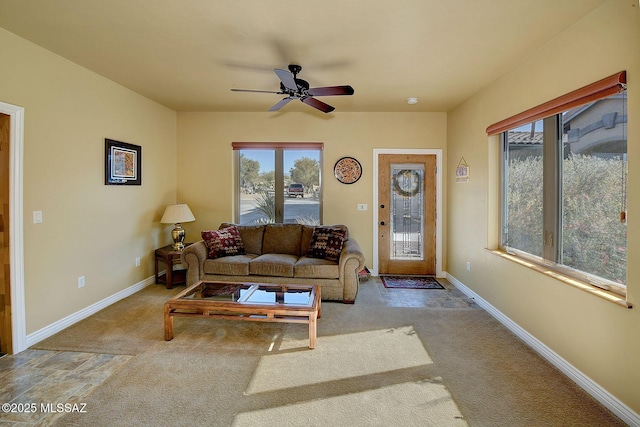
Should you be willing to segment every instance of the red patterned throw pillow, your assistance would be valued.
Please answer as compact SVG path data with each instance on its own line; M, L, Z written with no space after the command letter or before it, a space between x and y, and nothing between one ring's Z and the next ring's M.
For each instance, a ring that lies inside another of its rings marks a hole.
M244 244L236 226L230 226L216 230L210 230L202 231L201 235L209 252L208 254L209 258L216 258L236 255L245 254Z
M308 251L307 256L315 258L321 258L333 261L338 261L346 236L346 230L334 227L316 227L313 232Z

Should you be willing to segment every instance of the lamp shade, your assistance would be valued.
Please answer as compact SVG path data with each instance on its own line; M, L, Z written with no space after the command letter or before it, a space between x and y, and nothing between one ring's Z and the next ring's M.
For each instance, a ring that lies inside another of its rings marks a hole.
M179 223L195 221L195 218L193 214L187 204L176 204L167 206L160 222L163 223Z

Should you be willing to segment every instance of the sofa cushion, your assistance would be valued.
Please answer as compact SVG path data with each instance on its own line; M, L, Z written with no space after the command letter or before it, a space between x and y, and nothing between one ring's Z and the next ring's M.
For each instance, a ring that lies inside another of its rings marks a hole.
M298 259L296 255L282 254L268 253L259 256L253 259L249 263L249 271L251 275L273 276L284 277L293 277L294 271L294 265Z
M230 226L217 230L206 230L201 232L201 235L208 250L208 256L213 259L225 256L230 256L242 254L245 254L244 244L236 226Z
M318 226L308 225L302 225L301 242L301 255L306 255L309 247L314 229Z
M308 257L326 259L332 261L336 261L339 259L345 239L346 233L344 229L340 227L316 227L312 236L307 254Z
M244 255L238 255L205 260L203 266L205 275L206 274L238 276L249 275L249 262L258 255L246 254Z
M337 279L339 278L339 272L338 263L333 261L317 258L312 258L304 256L299 258L299 259L294 266L294 277L301 278Z
M231 226L236 226L244 243L245 253L255 254L259 255L262 254L262 248L264 232L264 225L238 225L230 223L223 223L219 226L220 229Z
M285 254L294 255L298 257L301 255L300 246L302 231L302 226L299 224L267 224L265 227L262 250L262 254Z

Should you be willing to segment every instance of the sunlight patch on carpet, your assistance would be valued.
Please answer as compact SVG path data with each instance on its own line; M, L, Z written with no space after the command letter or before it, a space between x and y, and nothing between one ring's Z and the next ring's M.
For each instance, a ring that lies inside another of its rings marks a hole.
M386 426L467 426L466 422L445 386L441 382L441 378L433 380L398 384L382 388L323 399L319 399L300 403L238 414L233 421L232 426L239 427L249 426L253 427L260 426L291 425L284 420L289 420L296 425L319 426L369 426L373 425Z
M251 394L344 379L425 365L433 363L412 326L330 336L321 336L317 338L317 345L315 349L272 354L261 357L253 376L245 393ZM299 340L283 341L278 351L308 347L308 340Z

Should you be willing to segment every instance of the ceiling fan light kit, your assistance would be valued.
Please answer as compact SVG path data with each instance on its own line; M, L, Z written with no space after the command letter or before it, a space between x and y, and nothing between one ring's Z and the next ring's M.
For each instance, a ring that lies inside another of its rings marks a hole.
M242 89L231 89L232 91L243 92L273 93L287 96L268 109L268 111L276 111L280 109L291 101L298 99L302 102L325 113L334 111L334 107L323 102L315 98L317 96L329 96L350 95L354 95L354 89L348 85L310 88L309 83L305 80L297 78L298 73L303 69L300 65L292 64L287 67L289 71L281 69L273 69L280 80L280 91L273 91Z

